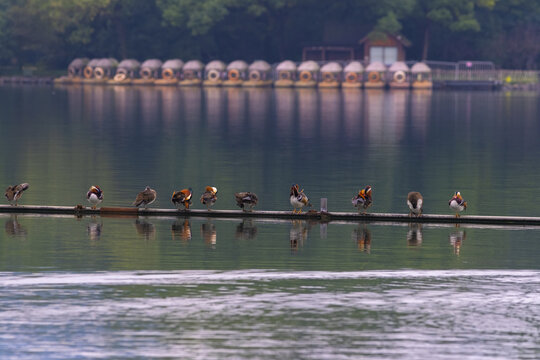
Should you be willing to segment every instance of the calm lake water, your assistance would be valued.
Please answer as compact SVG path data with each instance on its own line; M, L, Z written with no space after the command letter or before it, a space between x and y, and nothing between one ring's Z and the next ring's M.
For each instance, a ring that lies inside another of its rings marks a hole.
M0 359L144 358L238 359L540 359L540 227L505 227L366 223L199 219L178 217L121 218L15 215L0 215L0 326ZM406 212L406 192L416 190L424 193L426 213L449 213L448 198L458 189L469 202L468 214L540 216L536 195L540 176L540 94L532 92L492 92L328 91L284 89L184 89L180 88L72 86L68 87L0 87L0 178L2 186L25 181L31 184L21 204L65 205L86 204L85 194L91 184L99 184L105 192L104 206L128 206L147 184L158 190L155 207L171 207L171 192L191 185L197 198L207 184L219 187L217 209L233 209L235 191L253 191L259 194L259 210L288 210L289 185L299 183L317 206L321 197L327 197L330 211L351 211L350 198L365 184L373 186L374 212Z

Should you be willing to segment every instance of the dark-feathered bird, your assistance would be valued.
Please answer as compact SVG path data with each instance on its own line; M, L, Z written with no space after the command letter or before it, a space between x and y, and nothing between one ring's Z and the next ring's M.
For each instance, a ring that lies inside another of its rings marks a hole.
M22 183L22 184L10 186L6 189L5 194L5 196L10 204L16 206L18 205L18 201L21 197L23 192L29 188L29 184L27 183Z
M101 203L103 199L103 193L99 186L91 186L88 192L87 193L87 199L92 205L92 209L96 209L97 204Z
M423 203L423 199L422 195L418 192L409 192L407 198L407 203L410 210L409 216L412 216L413 214L418 217L422 215Z
M154 202L157 196L157 195L156 191L152 189L148 186L146 186L145 190L144 190L137 195L136 199L133 203L133 205L138 207L142 206L145 208L149 205Z
M187 189L183 189L179 191L174 191L171 200L174 205L179 209L183 205L185 210L188 210L190 205L192 204L192 191L191 187Z
M253 207L258 203L258 198L256 194L251 192L238 192L240 193L235 193L235 197L237 205L245 211L252 211Z
M352 199L352 204L356 207L357 207L359 212L363 210L364 215L365 214L368 207L372 205L372 190L371 186L367 185L364 189L360 190L358 194L354 197Z
M210 207L214 205L217 200L217 195L216 197L217 191L218 191L216 187L206 186L205 191L202 195L200 199L201 203L207 206L208 211L210 211Z

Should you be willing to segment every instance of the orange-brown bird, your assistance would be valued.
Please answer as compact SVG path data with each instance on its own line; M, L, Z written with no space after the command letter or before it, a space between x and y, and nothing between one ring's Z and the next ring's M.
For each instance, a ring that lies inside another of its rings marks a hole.
M364 189L360 190L358 194L354 197L352 199L352 204L356 207L357 207L359 212L363 210L363 214L366 214L366 209L372 205L372 190L371 186L367 185Z
M174 205L179 209L183 205L185 210L189 210L189 208L192 203L192 189L191 187L187 189L183 189L179 191L174 191L171 200Z
M216 187L206 186L205 191L202 195L200 199L201 203L207 206L208 211L210 211L210 207L214 205L217 200L217 195L216 197L217 191L218 191Z

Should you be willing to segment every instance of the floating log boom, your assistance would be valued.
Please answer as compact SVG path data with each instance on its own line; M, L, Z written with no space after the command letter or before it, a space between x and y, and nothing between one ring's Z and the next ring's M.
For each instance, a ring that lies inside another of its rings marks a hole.
M308 220L328 222L334 221L369 222L387 222L426 223L452 223L506 225L540 225L540 217L494 216L484 216L468 215L457 218L452 215L432 215L426 214L419 217L410 217L406 214L388 213L379 213L359 214L355 212L323 212L311 211L299 214L292 213L292 211L257 211L245 212L238 210L215 210L209 211L201 209L190 209L189 211L173 209L159 209L155 208L141 209L133 207L104 207L96 209L80 206L71 207L67 206L18 206L0 205L0 213L37 214L58 214L80 216L97 215L109 217L116 216L120 217L127 216L167 216L229 218L250 218L273 219Z

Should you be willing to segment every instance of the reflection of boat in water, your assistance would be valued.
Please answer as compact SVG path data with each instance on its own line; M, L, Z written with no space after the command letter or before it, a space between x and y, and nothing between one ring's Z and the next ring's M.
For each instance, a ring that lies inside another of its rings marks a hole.
M422 224L418 223L410 223L409 225L409 229L407 233L407 242L409 246L419 246L422 244L423 238L422 228Z
M210 221L207 222L202 224L201 225L201 234L203 238L205 243L213 248L214 248L217 242L217 233L215 225Z
M27 234L27 232L25 228L18 222L17 215L12 215L5 223L5 231L7 235L12 236L21 237L25 238Z
M135 222L135 226L138 234L143 237L147 240L154 239L155 237L156 230L155 229L155 225L145 220L143 220L137 219Z
M176 222L172 224L171 229L172 239L174 240L179 239L183 241L187 241L191 240L192 236L190 221L186 219L185 218L183 222L177 221Z
M466 237L466 232L462 230L457 230L449 234L449 240L454 249L454 254L459 255L461 246Z
M307 240L308 236L309 227L307 221L293 220L292 222L292 226L290 230L290 244L291 250L297 251L304 243Z
M236 239L243 240L251 240L255 238L257 234L257 228L254 224L253 220L251 219L244 219L236 228L236 233L235 235Z
M366 224L362 226L359 226L353 230L352 235L352 239L357 242L358 250L362 252L366 252L369 254L371 250L371 233Z

